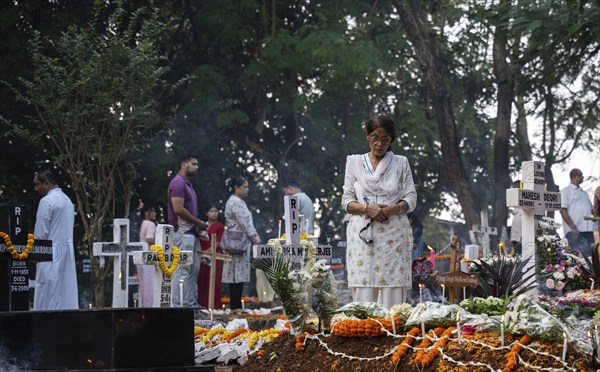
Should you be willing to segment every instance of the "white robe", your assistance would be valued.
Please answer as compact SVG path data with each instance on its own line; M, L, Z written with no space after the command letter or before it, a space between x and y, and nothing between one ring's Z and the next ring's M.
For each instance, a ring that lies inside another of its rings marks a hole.
M40 200L37 212L34 234L35 239L53 240L53 262L43 262L37 263L33 310L50 310L79 309L74 249L73 242L74 207L70 199L64 194L60 188L54 188L49 191L47 195Z

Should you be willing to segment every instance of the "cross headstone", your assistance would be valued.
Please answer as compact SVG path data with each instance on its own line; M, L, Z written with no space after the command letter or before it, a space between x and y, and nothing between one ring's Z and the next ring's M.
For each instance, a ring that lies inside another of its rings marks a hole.
M37 262L41 262L52 261L53 257L52 241L48 240L35 240L34 244L26 260L17 260L13 259L7 250L4 240L0 238L0 311L29 311L29 270L28 263L33 264ZM29 230L27 225L26 210L24 206L19 205L1 206L0 213L3 217L0 223L0 231L4 232L9 235L14 248L18 253L22 253L25 249Z
M163 308L172 307L180 304L172 304L172 276L162 272L159 263L158 253L153 251L146 251L142 252L134 252L133 259L134 263L138 265L155 265L153 285L153 303L152 307L158 307ZM165 261L166 264L172 263L174 256L172 247L174 239L174 230L173 226L164 224L159 224L156 231L155 244L159 246L163 249ZM180 251L180 255L179 266L191 265L193 260L193 251Z
M129 258L137 251L147 251L148 247L147 243L129 242L129 219L114 219L113 224L113 242L93 242L93 252L94 256L107 257L113 257L113 295L112 308L127 308L129 304L128 288L129 290Z
M214 310L214 303L215 289L217 260L226 261L232 261L232 256L228 254L217 253L217 235L213 233L211 236L211 242L210 249L206 251L200 251L201 257L207 257L210 261L209 285L208 306L208 310Z
M481 219L481 225L473 225L471 232L475 234L476 238L475 241L479 240L480 244L483 248L483 255L491 255L490 244L490 235L498 235L497 227L492 227L488 225L488 215L487 211L481 211L480 215Z
M477 287L479 284L479 278L475 275L469 275L462 272L460 266L461 262L460 253L460 248L461 244L459 236L453 236L450 244L451 250L451 256L449 272L438 275L434 278L434 282L440 285L444 285L449 291L449 303L453 303L455 300L460 298L460 289L467 287Z
M549 192L545 191L545 166L543 162L533 161L523 162L522 170L523 188L512 188L506 190L507 207L523 209L522 224L522 251L524 257L531 257L527 265L524 269L525 272L531 269L535 270L537 260L535 239L542 234L538 227L537 221L544 217L547 211L559 210L561 206L561 194L558 192ZM528 295L537 296L538 292L537 286L528 292ZM531 280L524 284L524 286L538 280L537 274Z
M300 244L301 226L301 220L299 212L298 196L286 196L284 198L284 205L285 231L286 237L285 244L282 244L282 255L288 257L292 264L293 268L297 269L303 266L304 260L304 247ZM253 245L253 258L260 259L274 258L276 255L275 249L272 245L264 244L259 245ZM333 250L330 245L317 245L316 240L312 240L316 248L316 258L321 259L330 260L332 256Z

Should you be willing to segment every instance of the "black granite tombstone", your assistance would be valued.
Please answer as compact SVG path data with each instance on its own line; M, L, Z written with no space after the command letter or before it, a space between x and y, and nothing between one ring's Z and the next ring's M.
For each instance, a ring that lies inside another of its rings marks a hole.
M7 369L22 370L109 369L180 369L184 367L194 367L194 311L190 309L172 308L166 309L154 308L142 309L113 309L58 311L0 312L0 359Z
M17 260L13 260L7 251L4 240L0 240L0 311L10 311L29 310L29 287L30 267L37 262L48 261L52 261L52 242L47 240L36 240L34 245L27 259L23 261ZM25 207L20 205L1 205L0 210L0 231L4 232L9 235L14 247L17 252L21 253L25 248L27 241L27 234L33 232L28 229Z

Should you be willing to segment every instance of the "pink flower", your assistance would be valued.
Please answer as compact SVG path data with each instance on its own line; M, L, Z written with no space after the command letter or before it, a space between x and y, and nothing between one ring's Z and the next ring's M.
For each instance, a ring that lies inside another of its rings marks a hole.
M558 265L556 265L556 270L559 272L563 272L565 270L564 266Z
M556 286L555 284L555 289L560 291L561 290L565 287L565 284L561 281L557 281Z
M560 261L560 265L565 266L567 265L567 262L565 261Z
M552 279L547 279L546 282L546 286L550 289L554 289L555 285L554 280Z
M553 266L550 264L547 264L545 269L548 273L549 272L553 269Z

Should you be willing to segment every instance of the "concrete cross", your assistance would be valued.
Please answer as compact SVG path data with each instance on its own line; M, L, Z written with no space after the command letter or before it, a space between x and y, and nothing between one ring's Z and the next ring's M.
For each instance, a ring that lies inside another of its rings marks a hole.
M498 235L497 227L492 227L488 225L488 215L487 211L481 211L480 215L481 219L481 225L473 225L471 231L477 238L472 240L480 242L483 249L483 255L491 255L490 242L490 235Z
M158 253L153 251L146 251L142 252L135 252L133 255L133 262L138 265L155 265L153 285L153 307L158 307L162 308L173 307L172 300L172 276L164 273L160 267L159 262ZM174 230L173 226L164 224L159 224L156 231L155 244L161 247L163 250L166 265L171 265L174 258L172 246L174 238ZM191 265L193 260L193 251L180 251L180 255L179 266ZM182 290L183 283L180 283L180 289ZM183 300L183 295L179 297Z
M547 211L559 210L561 206L561 194L558 192L549 192L545 191L545 166L543 162L533 161L523 162L522 170L523 188L512 188L506 190L507 207L523 209L522 226L522 247L523 257L532 257L523 271L535 270L537 258L536 255L536 237L542 234L538 226L537 221L544 217ZM527 293L536 297L538 292L537 287ZM526 285L538 280L537 276L534 276Z
M129 219L114 219L113 224L113 242L94 242L93 247L93 252L94 256L105 257L114 257L113 266L114 270L113 275L113 297L112 308L123 308L128 307L129 258L135 251L148 251L148 243L139 243L129 242Z
M209 285L208 306L208 310L214 310L215 284L216 280L216 268L217 260L226 261L232 261L232 256L228 254L217 253L217 235L213 233L211 236L211 244L209 250L200 252L201 256L209 259L210 261Z

